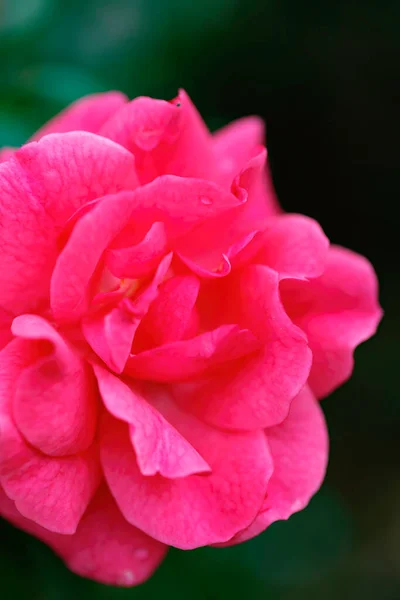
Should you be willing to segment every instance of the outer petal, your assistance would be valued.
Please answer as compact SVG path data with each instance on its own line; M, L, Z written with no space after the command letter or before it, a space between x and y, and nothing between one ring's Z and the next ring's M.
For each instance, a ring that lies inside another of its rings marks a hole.
M259 342L249 330L240 328L234 325L224 325L212 331L201 334L188 340L173 342L130 356L126 364L125 373L139 379L147 379L160 382L179 381L189 378L222 364L253 352L259 347Z
M15 154L16 148L10 147L2 147L0 150L0 163L4 162L8 160Z
M265 231L260 235L262 239L262 247L254 260L269 266L278 272L281 278L289 277L306 278L314 278L319 276L323 273L328 256L329 242L317 222L307 217L294 215L284 215L273 218L269 223Z
M16 152L15 157L0 165L0 263L2 267L0 274L1 307L15 314L34 310L48 297L50 276L58 253L57 237L67 220L80 206L102 195L124 189L132 189L136 184L134 158L127 151L111 142L88 133L80 133L56 134L45 137L39 142L30 143Z
M269 483L262 510L250 527L236 536L230 541L229 545L242 542L259 534L273 522L279 520L288 519L292 514L305 508L312 497L318 490L324 478L328 456L328 435L323 414L319 404L307 386L306 386L292 402L289 414L286 420L278 426L267 429L266 433L274 465L274 471Z
M105 423L101 435L101 452L103 468L112 493L126 519L153 537L165 543L185 549L226 541L253 521L261 505L272 470L266 439L262 432L242 434L231 434L214 430L187 415L181 414L170 404L163 391L159 391L160 398L153 391L152 404L163 410L164 415L205 459L212 469L212 474L202 474L171 480L160 476L146 477L141 474L129 439L128 427L110 417Z
M48 341L52 347L51 354L47 353L22 371L17 380L14 394L13 413L19 430L31 445L50 456L61 456L74 454L87 450L93 441L96 427L97 398L94 377L88 366L68 345L61 336L46 320L34 315L23 315L15 319L12 326L13 334L29 340L34 344L40 341Z
M213 138L213 146L218 168L218 182L229 188L233 180L258 149L265 142L265 125L261 118L254 116L240 119L231 123L214 133Z
M289 315L306 332L313 355L313 364L310 375L309 384L318 398L327 395L350 376L353 368L353 353L357 345L373 335L382 316L377 297L377 279L372 267L366 259L348 250L333 246L329 254L327 268L321 277L310 282L283 282L282 287L282 296Z
M130 437L136 453L138 465L142 474L148 476L158 474L173 479L203 472L209 472L210 468L206 462L199 454L164 418L146 399L146 387L141 390L137 385L125 383L101 367L95 366L95 372L98 380L100 392L107 408L112 415L130 425ZM149 400L151 400L151 390L147 386Z
M131 151L135 156L139 175L142 183L146 183L163 174L173 174L188 177L198 177L211 179L215 168L211 136L197 111L185 92L181 90L177 99L170 102L143 97L137 98L117 112L102 128L101 134L119 143Z
M82 515L85 511L99 483L100 473L96 448L92 447L86 452L72 456L57 458L50 458L28 446L16 428L12 416L12 403L14 384L21 370L34 359L34 351L26 350L26 342L16 339L7 346L0 354L0 483L8 497L14 501L17 508L23 516L52 531L65 534L74 533Z
M19 513L14 504L0 489L0 514L18 527L37 537L46 543L63 558L69 568L79 575L90 578L105 584L128 587L140 584L149 578L165 556L167 547L128 524L121 514L105 485L99 490L82 519L74 535L61 535L50 532L25 518Z
M126 96L120 92L112 91L111 92L89 95L78 100L69 106L43 126L40 130L35 133L31 140L37 141L44 136L53 133L63 133L73 131L82 131L94 133L98 133L103 124L119 109L127 102Z
M223 308L233 311L232 319L255 334L263 345L259 352L233 365L229 369L193 383L174 385L174 396L185 409L192 411L201 418L219 427L240 430L255 429L271 426L281 422L287 416L291 402L306 382L311 364L311 355L305 336L299 328L295 327L285 313L279 297L279 279L277 273L264 266L258 265L247 268L221 288L219 297L213 297L214 310L217 316ZM226 304L226 298L230 299L228 307ZM207 293L203 300L207 299Z

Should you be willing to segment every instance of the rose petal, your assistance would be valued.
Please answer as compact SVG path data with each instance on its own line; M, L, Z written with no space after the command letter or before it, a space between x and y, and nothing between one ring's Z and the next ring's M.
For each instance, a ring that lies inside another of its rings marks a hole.
M123 371L132 348L133 339L140 324L158 294L158 287L164 279L170 266L172 255L170 254L163 258L151 282L139 292L137 297L132 300L124 297L112 310L100 311L83 319L82 324L82 329L86 339L98 356L113 370L119 374Z
M235 325L224 325L212 331L201 334L188 340L173 342L136 354L131 354L126 364L125 373L135 378L163 382L183 380L202 373L206 370L255 351L259 346L257 339L248 329L242 329Z
M0 163L4 162L8 160L15 154L16 148L10 147L2 147L0 150Z
M132 383L128 385L101 367L95 365L94 369L98 380L100 392L107 408L112 415L124 421L130 425L130 437L135 451L139 469L143 475L150 476L158 473L164 477L173 479L203 472L210 472L210 467L194 448L181 436L147 400L151 401L151 390L148 386L142 390Z
M137 98L117 112L101 129L101 134L124 146L134 154L141 183L146 183L163 174L172 174L188 177L197 177L211 179L214 172L214 157L211 136L196 109L185 92L181 90L177 99L170 102L143 97Z
M292 514L305 508L313 495L317 492L324 478L328 459L328 434L323 414L319 404L307 386L306 386L293 401L287 419L277 426L267 429L266 433L274 465L274 471L268 485L267 492L261 512L249 528L235 536L227 545L231 545L245 541L259 534L275 521L289 518Z
M131 245L127 247L113 247L108 249L105 254L105 264L116 277L123 278L130 278L134 279L146 276L156 267L163 255L167 254L168 246L168 241L165 226L162 222L154 222L141 241L135 245Z
M54 134L29 144L18 150L13 158L0 165L0 261L2 268L0 273L1 307L15 314L33 311L48 297L50 276L58 253L57 238L69 217L82 205L102 195L124 189L132 189L136 184L134 158L127 151L110 141L88 133L77 132L64 134Z
M158 295L151 304L136 333L134 344L135 353L151 347L181 340L188 330L199 291L200 283L196 277L191 275L176 276L166 281L160 286Z
M128 101L125 95L116 91L89 95L82 98L73 103L43 126L40 130L35 133L31 140L37 141L46 135L53 133L63 133L73 131L84 131L94 133L98 133L103 124L119 109Z
M15 382L22 369L30 364L35 354L34 349L28 349L25 341L15 338L0 354L0 483L8 497L15 502L16 507L22 515L45 528L58 533L69 534L74 533L79 522L99 484L100 476L97 449L93 446L83 453L59 458L48 457L37 451L26 443L15 426L12 416L12 402Z
M350 251L337 247L332 247L328 256L327 268L322 276L309 282L283 282L282 287L282 297L286 308L293 321L304 330L307 335L313 354L313 362L309 383L316 396L320 398L330 393L350 376L353 368L353 354L356 346L374 334L382 315L377 296L377 281L373 268L365 258Z
M224 312L242 327L252 331L259 339L263 347L259 352L232 365L229 371L218 373L191 383L174 385L174 396L181 406L210 423L219 427L238 430L256 429L271 426L279 423L287 416L291 402L306 382L311 364L311 354L305 337L301 330L292 324L284 310L279 297L279 279L277 273L265 266L255 265L245 269L222 288L218 297L214 297L213 309L216 315L220 314L224 305ZM225 299L229 297L229 307Z
M182 237L175 243L174 247L183 262L195 273L201 277L218 278L227 276L231 270L231 259L247 245L255 235L254 231L265 227L267 216L264 200L260 198L258 192L260 181L264 176L266 153L262 148L245 166L235 179L232 188L232 193L242 203L223 213L214 215L191 230L189 234Z
M166 417L210 465L213 472L171 480L157 475L150 477L143 476L138 467L129 437L128 426L110 417L104 422L101 437L101 453L103 468L112 493L126 519L153 537L167 544L186 549L226 541L253 521L261 505L272 470L271 462L266 439L262 432L235 434L214 430L187 415L179 413L160 390L158 401L153 391L152 403L162 410Z
M46 320L34 315L23 315L15 319L12 325L13 334L31 341L32 345L39 341L48 341L52 347L52 351L26 367L18 376L14 392L13 413L19 430L30 444L45 454L52 456L61 456L74 454L87 450L93 441L96 427L97 399L93 375L88 366L71 348L62 337Z
M11 325L13 319L13 315L6 311L0 308L0 350L4 348L12 338Z
M140 584L149 578L165 556L167 547L130 525L122 516L106 487L102 485L82 518L74 535L62 535L50 532L22 516L0 488L0 514L18 527L37 537L49 545L66 563L71 570L81 576L91 578L104 584L128 587Z
M55 320L65 322L78 320L86 313L89 307L92 294L91 283L104 251L129 220L131 212L131 196L127 194L119 194L105 197L88 212L82 216L75 226L67 243L58 258L53 273L51 281L51 306Z
M314 278L320 276L323 272L328 258L329 242L318 223L312 219L299 215L289 214L279 216L272 219L262 234L262 248L254 260L259 263L268 265L279 273L281 278L289 277L302 278Z
M261 118L253 116L240 119L233 122L214 133L213 138L213 146L218 168L218 182L227 188L229 188L234 178L254 154L259 146L264 145L265 133L265 125Z
M150 225L156 222L164 222L169 239L184 235L202 222L219 215L225 214L228 210L241 205L243 200L224 190L214 183L200 179L179 177L172 175L165 175L159 177L150 183L139 188L133 193L133 201L132 218L138 223Z

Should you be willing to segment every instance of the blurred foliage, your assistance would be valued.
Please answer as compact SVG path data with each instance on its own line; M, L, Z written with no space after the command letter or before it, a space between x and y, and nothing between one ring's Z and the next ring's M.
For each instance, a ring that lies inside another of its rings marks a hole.
M326 485L306 511L272 527L257 539L231 549L202 549L185 553L174 550L150 582L133 590L116 590L81 579L69 573L49 549L3 522L0 526L0 562L1 598L29 598L36 600L147 598L262 598L285 600L400 599L399 435L400 415L396 367L400 325L397 231L399 109L400 7L398 0L200 0L91 0L0 0L0 145L20 145L48 118L79 96L99 90L120 89L131 97L144 94L165 98L174 97L179 86L187 89L212 129L245 114L258 113L267 120L269 154L278 195L286 210L308 214L318 219L332 240L368 255L378 270L386 316L378 336L356 352L356 369L352 380L324 402L331 435L331 458Z

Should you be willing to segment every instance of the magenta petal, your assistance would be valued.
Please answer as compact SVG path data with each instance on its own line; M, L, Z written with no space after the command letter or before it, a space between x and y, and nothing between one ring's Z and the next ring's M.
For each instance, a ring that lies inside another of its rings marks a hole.
M151 152L162 142L172 143L177 138L179 124L181 117L181 111L172 103L162 100L154 99L147 97L138 97L120 108L104 125L101 130L101 135L116 142L136 155L138 151ZM139 162L143 156L139 155Z
M3 310L0 307L0 350L7 345L8 342L12 340L11 324L13 319L13 315L8 312Z
M0 515L18 527L37 537L49 545L66 563L71 570L81 576L91 578L104 584L128 587L140 584L149 578L165 556L168 548L130 525L123 517L106 487L102 485L79 523L76 533L72 535L62 535L48 531L25 518L19 513L14 504L0 489Z
M84 131L94 133L98 133L103 124L119 109L127 102L126 96L119 92L113 91L111 92L89 95L78 100L69 106L43 126L40 130L35 133L31 140L37 141L44 136L53 133L63 133L73 131Z
M30 444L47 455L60 456L78 453L87 449L93 441L96 427L97 397L93 375L87 364L80 358L49 323L40 317L32 315L23 315L14 320L12 330L14 335L33 341L48 341L52 347L51 354L47 353L24 369L17 379L14 394L13 413L18 428Z
M136 245L125 247L117 247L109 248L105 254L105 263L113 275L120 278L130 278L134 279L146 276L155 268L163 255L166 254L168 247L168 240L164 224L160 222L154 222L142 240Z
M160 382L179 381L202 373L208 369L218 366L227 361L231 361L254 351L259 347L259 343L253 334L248 329L241 329L235 325L224 325L212 331L201 334L188 340L173 342L130 356L125 367L125 373L139 379L147 379Z
M313 362L309 383L316 396L320 398L326 396L349 377L353 369L353 354L356 346L374 334L382 315L378 300L377 279L371 264L365 258L350 251L337 247L332 247L329 253L326 270L322 276L309 282L282 282L282 296L289 315L306 332L313 355Z
M293 401L287 419L279 425L265 430L274 464L274 472L269 482L265 499L260 513L250 527L237 535L225 545L241 543L259 534L275 521L288 519L292 514L305 508L314 494L318 491L324 478L328 459L328 434L323 413L317 400L306 386Z
M269 266L278 272L281 278L287 277L310 278L318 277L323 273L328 258L329 242L318 223L312 219L299 215L289 214L276 217L271 220L262 235L262 250L257 254L256 261Z
M58 258L51 280L51 307L55 318L59 321L75 321L82 317L89 308L91 297L91 283L104 251L129 220L131 212L131 194L118 194L111 196L106 196L98 203L77 222L67 243Z
M46 456L29 446L18 431L12 417L12 402L15 382L22 369L32 361L34 354L26 348L26 342L16 338L0 353L0 483L8 497L15 502L16 507L22 515L51 531L66 534L74 533L79 522L99 484L100 472L96 445L85 452L71 456L55 458Z
M212 470L211 474L198 474L171 480L158 475L151 477L145 476L140 472L130 440L128 426L110 417L105 421L101 436L101 453L103 469L112 493L126 519L152 537L170 545L185 549L226 541L253 521L261 506L272 470L272 466L266 439L263 432L232 434L212 429L179 411L168 414L168 419L209 464ZM165 398L160 398L161 405L165 404Z
M135 352L144 345L148 347L157 346L182 339L189 328L200 286L199 279L189 274L188 276L176 276L169 279L160 286L158 295L151 304L147 313L143 319L135 340Z
M143 97L137 98L117 112L102 128L101 134L117 142L131 151L135 156L141 183L146 183L163 174L172 174L187 177L197 177L213 179L214 167L214 157L211 136L196 109L185 92L181 90L177 99L170 102Z
M142 386L142 389L132 383L128 385L101 367L95 366L95 372L98 380L100 392L107 408L112 415L124 421L130 425L130 435L135 452L139 468L143 475L150 476L158 473L165 477L173 479L203 472L209 472L210 468L206 462L199 454L157 410L151 406L152 394L152 386Z
M151 282L139 292L137 296L133 299L126 297L119 301L116 306L104 311L101 310L84 318L82 322L82 329L86 339L98 356L114 371L121 374L131 352L133 340L140 323L147 313L152 302L157 298L159 286L167 274L172 258L172 253L163 258L158 267Z
M241 170L254 154L260 146L264 144L265 132L265 127L261 118L257 117L246 117L238 120L217 131L213 136L213 146L218 168L218 182L227 187L230 186L234 178Z
M14 314L36 310L48 297L50 276L58 253L57 238L67 221L80 206L102 195L124 189L132 189L136 184L134 157L124 149L103 138L85 132L75 132L64 134L53 134L23 147L15 153L14 157L0 165L0 262L2 266L0 273L0 287L2 291L0 305Z
M200 179L178 177L171 174L159 177L150 183L139 188L133 193L132 210L132 218L133 222L150 225L155 222L164 222L169 239L175 239L185 234L204 221L225 213L230 209L240 206L244 199L239 199L229 192L225 191L214 183Z
M15 154L16 148L12 147L2 147L0 150L0 163L4 162L8 160Z
M265 227L268 215L267 205L259 194L259 186L264 175L264 170L266 154L262 148L258 154L248 161L240 173L235 179L232 186L232 194L238 199L239 204L221 214L216 214L199 224L187 235L183 236L174 244L174 248L184 263L196 274L201 277L212 278L219 278L227 276L231 270L231 259L251 241L257 230Z
M231 298L230 309L234 311L234 317L242 328L246 328L259 338L262 347L258 352L233 365L229 371L216 374L193 383L174 385L174 394L180 405L210 423L219 427L240 430L255 429L272 426L280 422L287 416L291 402L306 382L311 366L311 355L306 338L302 331L291 322L284 310L279 297L279 276L266 266L257 265L246 268L231 283L232 288L224 288L223 298Z

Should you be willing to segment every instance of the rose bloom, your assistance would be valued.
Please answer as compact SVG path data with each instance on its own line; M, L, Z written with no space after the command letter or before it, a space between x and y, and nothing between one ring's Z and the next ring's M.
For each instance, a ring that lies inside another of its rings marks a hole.
M319 401L351 376L354 348L373 334L381 317L374 271L366 258L330 244L318 224L309 218L280 211L267 170L263 123L256 117L242 119L211 135L184 91L170 102L141 97L130 102L121 94L114 92L83 98L56 117L19 150L3 149L0 161L0 515L50 545L74 572L108 584L130 586L145 581L162 561L169 545L188 550L206 545L232 545L248 539L305 507L324 479L328 450L327 432Z

